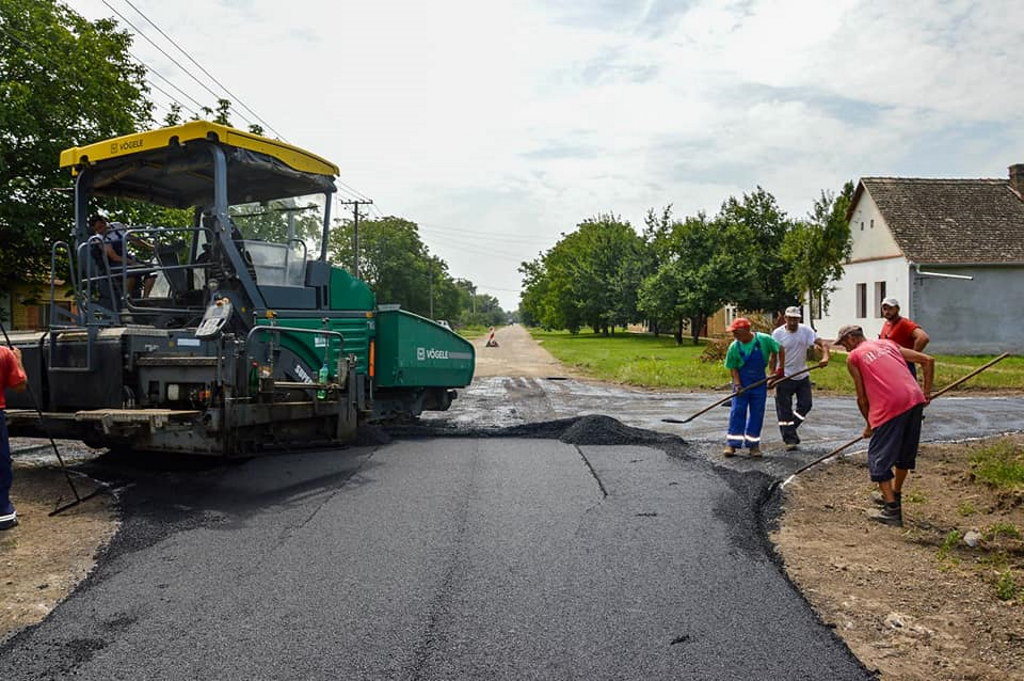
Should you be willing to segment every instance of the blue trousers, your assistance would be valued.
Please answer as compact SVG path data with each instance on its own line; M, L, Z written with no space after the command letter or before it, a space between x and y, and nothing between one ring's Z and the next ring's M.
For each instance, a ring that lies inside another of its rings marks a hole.
M737 448L760 446L761 436L767 393L767 386L762 386L732 398L730 417L727 438L727 445Z
M9 496L13 476L11 455L5 413L0 409L0 515L9 515L15 510Z

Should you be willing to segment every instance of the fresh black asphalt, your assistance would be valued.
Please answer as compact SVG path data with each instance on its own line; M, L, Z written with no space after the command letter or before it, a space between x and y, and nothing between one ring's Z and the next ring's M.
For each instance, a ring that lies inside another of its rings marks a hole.
M773 560L759 511L771 478L714 467L681 440L626 429L610 419L590 418L545 433L542 427L498 437L402 439L389 444L270 456L231 466L138 469L119 462L99 462L96 473L133 482L120 493L125 523L87 581L40 625L25 631L0 646L0 680L55 679L720 679L874 679L816 616Z

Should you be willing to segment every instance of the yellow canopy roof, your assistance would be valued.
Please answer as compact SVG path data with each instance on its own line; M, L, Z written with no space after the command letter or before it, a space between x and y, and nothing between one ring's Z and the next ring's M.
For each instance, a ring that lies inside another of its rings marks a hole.
M62 151L60 161L62 167L70 167L75 175L86 174L86 190L93 195L136 199L176 208L211 205L214 199L214 162L209 150L210 145L216 145L224 150L228 166L227 180L228 200L233 204L270 200L335 191L334 179L339 173L338 167L319 156L285 143L208 121L194 121L181 125L127 135Z
M150 152L194 140L208 140L272 156L297 171L336 176L340 173L337 166L321 157L289 144L223 125L206 121L192 121L181 125L131 134L79 147L72 147L61 152L60 167L72 167L97 163L105 160Z

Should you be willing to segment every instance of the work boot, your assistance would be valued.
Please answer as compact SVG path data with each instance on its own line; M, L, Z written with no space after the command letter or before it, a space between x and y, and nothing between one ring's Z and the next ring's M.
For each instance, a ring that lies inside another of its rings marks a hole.
M873 503L880 507L884 507L886 503L883 494L878 490L876 490L871 493L871 499ZM895 500L898 505L901 505L901 492L895 492Z
M724 457L732 457L736 455L736 449L732 446L728 445L724 448L722 453Z
M0 515L0 531L7 530L12 528L18 525L17 514L13 511L9 514Z
M798 444L796 443L787 443L785 446L785 450L788 451L793 451L798 449Z
M762 453L759 446L750 447L748 452L750 457L761 457Z
M902 527L903 523L901 507L898 503L886 504L878 511L869 513L868 516L873 521L892 526L898 527Z

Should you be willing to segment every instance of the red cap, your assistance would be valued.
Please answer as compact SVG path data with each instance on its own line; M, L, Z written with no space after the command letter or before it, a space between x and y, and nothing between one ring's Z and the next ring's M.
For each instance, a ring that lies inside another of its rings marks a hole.
M747 318L739 317L734 319L727 329L727 330L731 332L742 328L745 329L751 329L751 322Z

